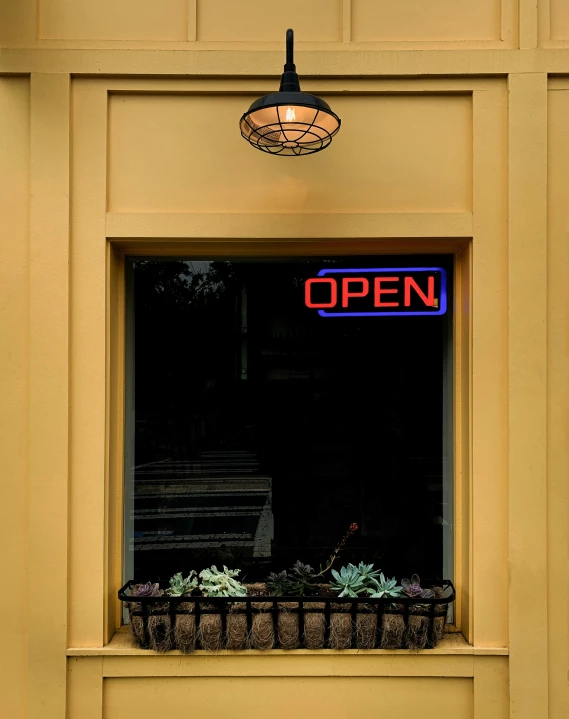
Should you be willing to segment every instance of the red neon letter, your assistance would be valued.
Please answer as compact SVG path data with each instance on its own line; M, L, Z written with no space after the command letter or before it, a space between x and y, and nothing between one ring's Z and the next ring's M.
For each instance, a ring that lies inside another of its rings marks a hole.
M365 278L343 278L342 283L342 307L347 307L349 298L352 297L365 297L369 291L369 281ZM361 283L363 289L359 292L349 292L349 284L354 282Z
M399 289L395 288L388 289L380 287L382 282L389 282L398 281L399 277L392 276L390 277L376 277L374 281L374 307L398 307L400 302L381 302L381 293L397 293Z
M335 279L329 278L309 278L305 284L305 303L308 308L330 308L335 306L337 302L337 284ZM331 290L331 297L329 303L313 303L311 300L311 286L315 283L329 283Z
M411 302L410 295L411 285L423 301L425 305L433 307L434 303L434 276L428 276L428 296L425 295L412 277L404 277L404 302L405 306L410 306Z

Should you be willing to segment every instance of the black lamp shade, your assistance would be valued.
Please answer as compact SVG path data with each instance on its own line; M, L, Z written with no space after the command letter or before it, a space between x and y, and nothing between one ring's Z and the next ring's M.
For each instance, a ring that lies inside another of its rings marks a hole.
M293 37L292 30L287 30L287 62L282 78L280 91L260 98L254 102L240 120L241 135L255 148L271 154L283 156L296 156L315 153L326 148L340 128L341 121L324 100L313 95L301 92L298 79L292 59L292 49Z

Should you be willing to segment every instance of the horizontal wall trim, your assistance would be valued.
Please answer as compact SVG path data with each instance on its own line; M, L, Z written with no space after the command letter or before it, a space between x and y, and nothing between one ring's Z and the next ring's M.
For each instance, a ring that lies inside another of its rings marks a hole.
M508 656L508 649L504 647L473 647L458 633L447 634L436 648L419 652L407 650L305 650L286 651L282 650L261 651L249 650L235 652L224 650L214 653L201 650L185 656L177 650L162 655L133 646L130 631L125 627L118 631L107 646L100 648L82 647L68 648L67 657L103 657L103 675L108 677L131 676L454 676L473 677L473 658L477 656Z
M255 49L248 46L244 49L214 49L210 47L173 50L167 49L91 49L3 48L0 63L0 74L18 74L35 72L98 76L105 75L127 75L268 77L277 78L282 64L282 50ZM543 72L554 74L567 74L569 66L569 48L440 50L442 48L402 50L368 49L347 43L334 49L297 50L296 61L304 76L342 77L355 75L371 77L410 76L462 76L473 75L502 76L514 73Z
M237 239L310 238L466 238L472 236L472 212L458 213L338 213L305 214L193 213L106 213L106 236L112 239L128 238L139 239L233 238Z
M165 661L160 657L108 657L103 659L103 677L176 677L224 676L253 678L274 676L279 677L370 677L387 676L410 677L470 677L474 675L472 655L440 655L429 657L392 656L388 657L368 657L362 661L360 656L343 657L327 655L323 661L314 656L284 656L284 651L282 656L228 657L213 660L209 657L194 657L188 658L170 657Z
M497 78L471 77L419 78L381 77L320 78L302 76L302 91L321 93L333 96L390 95L396 94L427 95L449 95L454 94L469 95L478 90L496 90ZM158 85L155 77L147 78L90 78L88 83L103 86L110 94L123 95L134 95L149 94L158 95L181 94L195 95L220 94L261 94L271 91L280 79L276 77L247 78L236 76L224 78L199 77L195 78L161 78Z

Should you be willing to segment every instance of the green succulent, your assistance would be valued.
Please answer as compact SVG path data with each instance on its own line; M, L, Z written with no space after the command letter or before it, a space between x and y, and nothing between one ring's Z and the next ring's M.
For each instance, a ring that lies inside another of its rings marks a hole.
M292 583L288 577L286 570L279 573L270 573L266 581L266 585L269 590L271 596L281 596L287 594L291 594Z
M371 598L398 597L403 596L403 590L401 586L397 586L396 578L386 579L382 572L380 575L379 580L375 579L372 580L372 585L366 589Z
M173 597L177 597L189 594L198 586L198 582L195 571L191 570L187 577L184 580L182 573L175 574L170 580L170 587L166 590L166 594Z
M374 570L374 564L367 564L360 562L357 568L359 573L363 580L366 585L370 584L380 576L380 570Z
M308 564L297 561L289 571L288 576L290 584L289 591L286 593L296 596L302 596L306 594L310 594L314 583L315 578L314 574L315 570Z
M240 573L240 569L230 570L224 564L223 571L218 570L216 566L212 565L211 567L201 571L199 575L201 582L199 587L205 596L212 597L230 597L237 596L241 597L247 595L247 588L234 578Z
M339 593L339 597L347 597L357 598L357 596L365 591L365 586L364 581L357 567L350 563L346 566L342 567L339 572L333 569L331 571L334 579L331 583L331 588Z

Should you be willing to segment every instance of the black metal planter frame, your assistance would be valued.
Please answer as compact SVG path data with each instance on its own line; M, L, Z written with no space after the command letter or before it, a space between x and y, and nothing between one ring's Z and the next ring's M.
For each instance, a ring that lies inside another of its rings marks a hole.
M222 636L226 633L228 615L246 615L247 631L251 633L254 614L271 614L275 634L278 638L278 617L284 612L298 614L300 644L302 648L304 633L304 615L310 613L324 614L324 646L329 646L331 615L340 613L351 615L352 625L350 647L357 648L356 620L358 616L376 614L378 619L374 647L380 647L382 642L383 616L389 614L402 616L407 630L410 616L429 617L426 649L436 645L434 618L446 616L449 606L456 598L455 588L450 580L422 581L423 587L442 587L445 596L430 599L406 597L373 599L366 597L352 598L348 597L290 596L269 597L265 596L223 597L186 596L180 597L134 597L126 592L137 583L130 580L118 591L118 598L129 605L131 617L141 617L143 628L142 648L149 648L148 616L169 616L173 629L178 615L193 615L198 626L201 615L213 614L220 616ZM344 611L332 605L350 605L349 610ZM180 609L180 604L193 604L193 609ZM254 604L271 604L270 608L255 607ZM304 605L318 603L322 608L308 607ZM196 648L201 648L198 632ZM287 604L286 610L282 610L278 605ZM132 608L132 604L140 605L140 609ZM168 605L167 610L157 605ZM393 608L394 603L400 606Z

